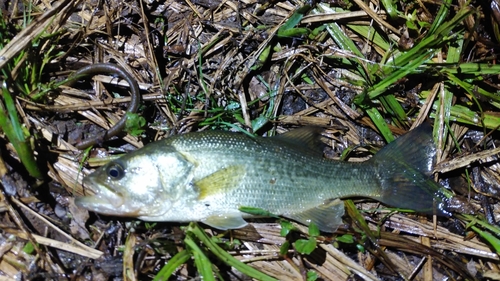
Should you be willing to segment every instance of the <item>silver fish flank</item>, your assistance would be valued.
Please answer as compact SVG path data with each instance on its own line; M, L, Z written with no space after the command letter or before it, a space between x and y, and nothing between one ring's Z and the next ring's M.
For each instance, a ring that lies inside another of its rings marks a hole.
M108 215L132 217L147 221L163 221L182 222L199 221L219 229L233 229L245 226L250 215L239 210L242 206L259 208L297 221L306 225L313 221L322 231L334 232L341 223L345 207L340 199L351 197L368 197L394 207L409 209L428 214L447 215L445 198L438 191L439 187L430 177L434 166L436 150L431 137L431 126L423 125L386 146L368 161L361 163L336 161L324 158L316 145L319 133L317 128L301 128L275 137L263 138L228 132L209 131L173 136L147 145L106 164L84 179L84 186L91 195L77 198L75 202L79 206L95 212Z

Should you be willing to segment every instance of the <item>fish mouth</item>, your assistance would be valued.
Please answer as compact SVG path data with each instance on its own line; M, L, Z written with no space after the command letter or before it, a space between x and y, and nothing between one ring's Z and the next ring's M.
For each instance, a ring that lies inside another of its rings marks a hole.
M128 216L138 213L138 208L132 208L128 205L126 205L126 198L121 194L114 191L107 186L96 182L90 175L84 179L83 184L89 195L75 198L75 206L86 209L90 211L107 215Z
M97 212L103 213L103 210L107 209L111 210L118 207L123 203L123 199L117 196L116 197L117 200L111 200L111 198L102 198L101 196L93 195L94 196L89 196L77 197L75 200L75 204L79 207L83 208ZM108 213L109 211L105 212Z

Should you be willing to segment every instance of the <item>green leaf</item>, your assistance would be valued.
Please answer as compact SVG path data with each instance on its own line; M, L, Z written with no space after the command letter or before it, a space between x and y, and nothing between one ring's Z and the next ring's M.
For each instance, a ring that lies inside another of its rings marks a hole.
M314 84L314 81L306 74L308 73L304 73L301 75L301 79L306 83L312 85Z
M349 24L346 26L361 36L367 39L370 43L380 47L387 52L392 48L391 44L386 41L386 37L380 34L379 29L372 26L368 26L361 24ZM377 65L367 65L368 68L372 68L370 71L374 73L376 72Z
M239 211L250 214L256 216L271 217L275 218L279 218L280 217L268 211L260 208L254 207L240 206L238 209Z
M394 120L400 123L405 123L408 119L406 114L400 103L396 100L395 96L391 94L387 94L389 95L382 96L380 97L380 101L382 104L385 110L391 114L392 116L396 116L397 120Z
M40 179L44 178L44 174L40 170L35 159L34 153L31 147L30 139L26 138L23 130L23 126L20 121L15 103L6 82L3 82L1 86L2 95L0 101L0 128L6 135L9 141L13 146L21 161L30 175L36 178Z
M126 114L127 118L126 120L125 131L131 135L134 136L138 136L142 134L145 130L142 128L146 125L146 121L145 118L140 115L136 113L127 112Z
M255 63L251 68L253 70L257 70L261 68L266 62L270 56L273 45L272 44L268 44L264 49L259 56L257 61Z
M349 234L345 234L336 238L336 241L343 243L350 244L354 243L354 239L353 235Z
M310 34L309 35L309 39L313 40L314 38L320 34L320 32L324 31L326 28L326 24L325 26L324 24L312 30Z
M500 65L496 64L478 63L456 63L460 59L457 53L460 54L461 48L457 52L449 52L447 57L447 63L439 63L441 64L433 63L429 63L428 65L439 70L444 73L460 74L465 75L473 75L477 76L484 75L494 75L500 73ZM463 40L460 40L459 43L460 44L459 48L463 47ZM457 49L455 47L451 46L449 48ZM449 58L452 58L451 61L448 61Z
M490 233L486 231L483 231L479 228L475 226L471 226L470 228L488 242L494 249L497 254L500 254L500 240Z
M295 11L294 12L290 18L278 29L277 34L278 37L293 37L307 34L311 31L307 28L295 28L296 25L299 24L302 19L306 13L310 10L311 6L306 4Z
M418 28L412 21L408 20L406 22L406 26L410 29L414 30L418 30Z
M278 37L298 37L300 36L309 34L311 31L307 28L291 28L293 29L281 30L283 31L278 31Z
M308 255L312 253L315 249L317 245L316 239L312 237L308 239L298 239L295 243L295 248L299 253Z
M157 224L158 223L152 222L145 222L145 228L148 230L152 230Z
M32 254L34 253L35 249L34 245L30 242L26 243L22 250L24 252L31 255Z
M397 18L398 12L397 7L395 3L395 1L389 0L382 0L381 2L390 18L394 20L395 19Z
M387 72L389 72L385 78L367 90L369 99L373 99L379 96L384 93L394 85L398 80L403 78L409 75L409 74L416 73L418 68L423 64L430 60L436 51L433 49L429 49L424 51L420 54L416 56L413 56L411 61L407 62L403 67L395 69L391 67L385 67Z
M280 248L280 254L281 256L285 256L287 254L290 247L290 243L288 240L284 242Z
M280 236L285 237L289 234L290 231L294 229L294 228L291 222L285 220L281 220L280 224L281 226Z
M318 227L315 223L311 222L308 227L308 232L311 237L316 237L320 235L320 232Z
M365 251L365 249L363 245L359 244L357 244L356 247L360 252L364 253Z
M433 21L433 23L431 27L428 32L428 34L434 34L440 26L442 26L444 21L445 21L450 9L452 0L446 0L440 5L440 9L436 15L436 16Z
M245 124L245 121L241 114L237 113L238 114L233 114L233 117L241 124Z
M315 271L311 270L307 272L306 276L306 280L309 281L314 281L318 279L318 275Z
M252 125L252 128L254 132L258 131L261 128L266 124L267 124L269 120L266 116L262 115L261 115L255 119L251 121Z
M224 242L221 237L217 236L212 236L210 237L211 241L213 241L215 243L221 244L219 243L224 243Z

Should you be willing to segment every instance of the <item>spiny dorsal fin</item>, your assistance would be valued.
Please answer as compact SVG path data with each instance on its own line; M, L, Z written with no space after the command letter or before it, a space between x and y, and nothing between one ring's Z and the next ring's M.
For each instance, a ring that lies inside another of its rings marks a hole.
M322 231L332 233L336 231L338 227L342 224L342 217L344 213L344 203L339 198L334 200L328 201L321 205L307 210L300 213L293 214L289 215L285 215L285 217L292 219L301 223L308 226L310 222L314 222L318 227Z
M279 140L284 142L298 149L311 151L316 154L323 155L323 149L325 145L320 141L322 129L318 127L304 127L292 130L277 136L273 137L275 140Z
M244 177L246 172L244 166L240 165L236 165L234 166L230 166L207 176L200 180L195 182L194 185L199 188L199 194L198 199L202 200L209 196L222 193L227 192L239 186L240 182Z

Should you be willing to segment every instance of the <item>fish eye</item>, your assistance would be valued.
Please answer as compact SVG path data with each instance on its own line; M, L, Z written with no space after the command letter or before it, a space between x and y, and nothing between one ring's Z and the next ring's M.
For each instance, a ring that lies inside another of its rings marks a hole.
M124 171L123 167L119 164L118 163L114 163L110 165L109 165L106 170L108 177L114 180L120 180L124 175Z

